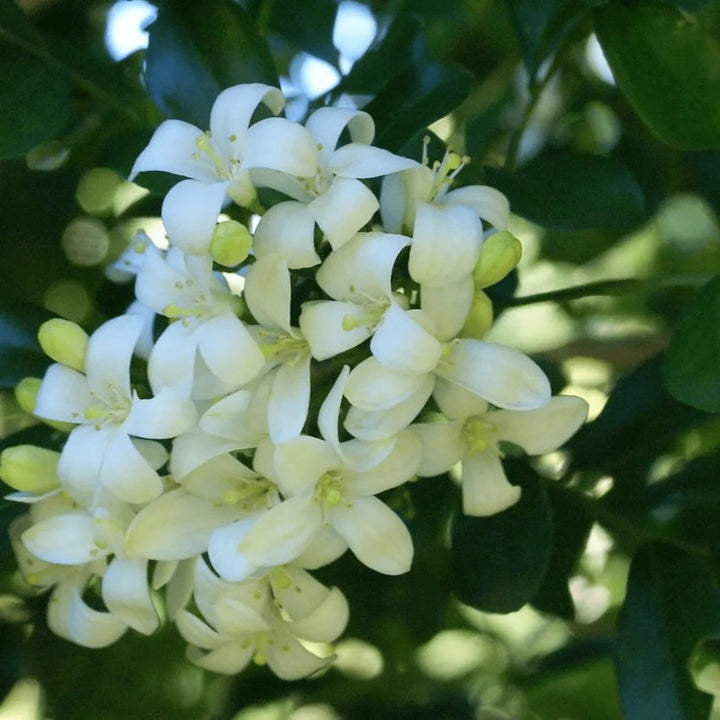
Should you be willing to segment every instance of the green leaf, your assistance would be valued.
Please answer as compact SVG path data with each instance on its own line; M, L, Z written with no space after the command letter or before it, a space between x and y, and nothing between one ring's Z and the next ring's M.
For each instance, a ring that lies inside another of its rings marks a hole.
M707 720L713 699L694 687L688 667L690 653L698 640L718 628L717 589L712 579L712 566L707 559L655 542L641 549L634 557L631 566L626 597L619 617L617 651L617 668L622 702L626 717L635 720Z
M715 277L697 294L680 323L674 335L669 348L664 368L664 380L666 388L677 399L694 407L711 412L720 411L720 365L718 361L720 354L720 277Z
M579 0L545 0L539 3L535 0L509 0L509 9L518 38L521 51L530 79L534 78L540 65L556 48L562 39L569 34L582 18L588 8Z
M523 479L521 500L509 509L490 517L472 517L461 515L455 520L452 530L452 589L461 601L478 609L489 612L506 613L518 610L535 595L541 585L551 553L553 528L552 513L545 490L537 477L523 464L506 462L508 477L519 477Z
M568 583L584 550L593 522L592 516L567 493L550 485L549 498L552 510L554 531L552 541L552 548L546 572L541 585L531 602L534 607L541 611L554 614L568 620L573 620L575 616L575 607L569 591Z
M642 191L629 169L615 159L597 155L583 155L564 152L549 152L539 156L512 173L492 167L486 169L490 183L507 195L514 212L546 228L558 230L627 229L638 224L645 216L645 205Z
M593 10L595 30L619 88L637 113L653 133L669 144L686 149L720 148L720 43L704 31L700 25L670 7L645 0L629 4L611 2Z
M145 82L152 99L166 115L187 121L201 128L207 128L212 104L219 93L226 88L240 83L261 82L277 86L279 82L273 60L266 42L256 29L249 15L237 4L220 0L211 0L201 3L184 2L180 0L166 0L159 5L157 19L148 27L149 43L145 58Z
M472 74L462 66L454 63L431 63L426 65L411 67L394 76L373 101L363 108L374 117L378 131L374 145L396 151L416 133L453 110L468 96L473 80Z
M0 159L22 154L39 144L53 138L66 127L72 115L70 80L64 69L6 43L0 43L0 107L4 108L0 116Z
M28 376L41 377L51 361L41 349L37 340L37 332L41 323L54 316L42 308L22 303L2 304L0 306L0 388L7 389L13 388L19 381Z

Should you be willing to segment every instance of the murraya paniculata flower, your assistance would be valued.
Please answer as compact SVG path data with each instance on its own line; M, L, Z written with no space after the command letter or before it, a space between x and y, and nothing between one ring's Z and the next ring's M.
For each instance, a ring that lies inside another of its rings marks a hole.
M425 150L419 162L373 146L374 122L363 110L320 107L301 124L280 117L285 100L278 88L256 83L225 89L213 105L207 132L180 120L165 120L135 162L131 177L158 170L183 178L167 193L161 209L169 246L161 250L142 232L116 267L135 280L136 300L126 313L102 324L89 335L65 320L43 326L39 340L53 362L42 379L26 379L17 390L22 406L65 436L61 448L7 448L0 457L0 475L29 510L11 525L11 541L27 584L51 593L47 622L57 634L87 647L107 646L129 630L151 634L166 616L187 642L189 660L208 670L231 675L251 663L266 664L282 679L297 679L326 669L333 652L317 653L311 643L332 643L344 630L351 610L340 589L324 587L311 574L348 551L370 569L390 576L412 571L413 539L392 494L409 482L459 468L464 512L475 516L503 512L521 495L502 467L503 443L511 443L533 456L559 448L586 419L587 405L577 397L554 396L543 370L525 354L484 338L492 322L492 304L483 290L505 276L520 259L520 244L507 230L510 206L501 192L486 186L455 187L466 159L449 152L431 167ZM103 601L101 610L88 600L93 592ZM260 222L243 223L252 211Z

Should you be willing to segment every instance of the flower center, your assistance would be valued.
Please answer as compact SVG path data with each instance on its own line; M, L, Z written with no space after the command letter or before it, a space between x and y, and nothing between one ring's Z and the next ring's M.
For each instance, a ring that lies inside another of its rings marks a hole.
M124 421L129 413L131 408L131 402L129 398L125 397L119 389L108 382L105 395L101 397L94 391L90 391L90 394L97 402L87 408L84 413L86 419L92 421L96 421L96 428L99 428L105 422L116 423L120 423Z
M485 451L488 447L493 438L493 435L497 428L485 418L487 416L472 416L466 420L462 428L462 437L465 443L467 450L467 455L470 457Z
M309 346L306 340L301 337L295 337L287 333L282 333L263 329L258 332L259 346L266 360L277 360L288 363L293 363L306 356L309 351Z
M445 194L455 178L465 165L469 164L470 160L469 156L461 156L448 149L445 153L442 161L435 161L432 166L433 178L428 203L440 198ZM427 149L430 142L430 138L426 136L423 140L423 147L422 164L429 167L429 161L427 153Z
M344 486L342 470L338 469L331 469L324 473L317 482L314 495L314 499L326 506L332 507L338 505L342 499Z
M232 487L226 490L222 497L222 504L232 506L236 506L241 510L250 514L272 507L277 494L274 483L265 478L259 477L257 478L245 478L236 481Z

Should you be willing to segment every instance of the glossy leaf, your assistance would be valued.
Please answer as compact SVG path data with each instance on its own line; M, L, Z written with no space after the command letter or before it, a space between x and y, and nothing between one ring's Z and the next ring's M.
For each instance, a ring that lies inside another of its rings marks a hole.
M541 63L553 52L561 41L578 24L587 7L579 0L546 0L540 3L535 0L510 0L508 5L518 38L524 63L531 78L535 76Z
M693 684L688 665L690 654L697 641L718 628L717 588L712 581L712 568L708 559L661 544L651 544L641 549L634 557L631 565L626 598L619 618L617 652L617 666L621 697L626 717L636 720L707 720L712 703L712 697L697 690Z
M521 476L524 481L520 502L508 509L491 517L470 517L460 514L454 522L452 532L452 589L461 601L478 609L489 612L506 613L518 610L535 595L541 584L551 555L553 527L552 513L546 493L539 480L521 464L506 462L506 471L510 478Z
M720 148L720 75L717 70L720 65L720 43L699 24L668 6L644 0L633 4L611 2L594 9L595 30L619 88L649 129L667 143L685 149Z
M720 277L716 277L699 292L691 304L675 333L669 348L664 368L664 382L670 393L677 399L702 410L716 412L720 410L720 365L718 361L718 347L720 347Z
M426 65L409 68L393 77L373 101L363 108L374 117L378 132L374 144L393 151L397 150L416 133L454 109L468 96L473 79L472 74L460 65L449 63L431 63Z
M51 361L43 352L37 340L37 332L41 323L50 318L51 314L43 309L23 304L7 305L3 303L0 307L0 388L12 388L26 376L42 376Z
M637 224L644 218L644 199L642 191L629 169L615 159L597 155L582 155L563 152L549 152L539 156L512 173L490 167L486 169L490 183L508 196L514 212L550 230L627 229Z
M540 611L551 613L568 620L573 620L575 616L575 607L569 591L568 583L584 550L594 519L568 494L551 486L549 497L552 510L554 531L552 541L552 548L547 570L540 587L531 601L533 606Z
M332 41L337 5L331 0L284 0L274 6L269 21L268 30L277 34L292 45L326 61L336 65L338 60L338 52Z
M145 80L149 94L161 110L168 116L185 120L201 128L207 128L211 106L220 91L236 84L248 82L262 82L278 86L278 79L273 60L264 38L260 36L250 17L242 7L233 3L216 0L200 3L190 3L179 0L166 0L159 6L157 18L149 27L149 43L145 58Z

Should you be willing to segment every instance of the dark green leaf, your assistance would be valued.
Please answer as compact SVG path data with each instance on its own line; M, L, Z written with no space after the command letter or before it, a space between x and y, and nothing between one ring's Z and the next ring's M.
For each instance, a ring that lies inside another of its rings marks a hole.
M523 479L521 499L516 505L491 517L469 517L461 514L454 522L452 532L452 588L462 602L487 612L509 613L518 610L535 595L541 585L551 553L553 528L552 515L546 492L538 479L523 464L505 462L509 478L519 477Z
M53 316L49 312L41 308L24 304L2 305L0 307L0 388L12 388L26 376L42 376L51 361L43 352L37 340L37 332L41 323Z
M579 22L587 8L581 0L545 0L541 2L534 0L509 0L509 6L524 61L530 77L534 77L542 61L554 51L560 42Z
M705 286L696 296L676 331L668 351L664 371L665 386L676 399L700 409L712 412L720 412L720 277L716 277Z
M487 167L489 182L507 195L514 212L546 228L558 230L627 229L639 223L644 218L644 199L642 191L629 169L615 159L597 155L581 155L562 152L548 152L534 159L511 174L499 169Z
M549 496L553 517L553 534L552 549L546 573L539 589L532 599L532 605L539 610L557 615L568 620L573 620L575 616L575 607L569 591L568 582L575 569L585 547L594 519L568 494L552 486Z
M473 80L472 74L460 65L449 63L432 63L422 66L409 68L393 77L376 98L364 108L374 118L378 131L375 141L376 145L393 151L397 150L416 133L454 109L468 96Z
M149 43L145 58L145 79L149 94L161 110L169 116L185 120L201 128L207 128L212 104L221 90L239 83L256 82L278 85L277 73L268 47L243 8L233 3L216 0L200 3L184 2L180 0L165 0L159 7L157 18L149 27Z
M338 60L338 52L332 41L335 18L337 11L337 4L331 0L284 0L273 5L267 29L279 35L293 46L335 65Z
M646 1L628 4L611 2L593 10L596 33L621 91L650 130L667 143L686 149L720 148L720 44L699 25L669 6Z
M400 72L412 64L419 65L424 58L424 47L421 23L416 16L401 12L380 26L375 39L363 56L354 64L350 72L333 92L333 97L341 92L374 95L391 80L393 74ZM388 68L393 69L390 74Z
M713 699L694 688L688 667L690 653L698 640L718 628L717 589L712 580L712 569L707 559L661 544L651 544L641 549L633 558L628 583L627 594L619 619L617 651L617 668L622 702L626 717L635 720L707 720Z
M34 55L21 51L9 44L0 43L0 107L4 108L0 116L0 157L6 158L24 153L42 142L54 138L68 123L72 114L70 81L65 70Z
M619 380L600 415L593 422L586 425L569 441L568 447L573 454L573 463L576 468L585 470L596 469L619 477L615 478L617 487L622 486L624 477L631 475L636 467L644 470L671 441L680 433L707 422L711 416L673 399L663 387L661 372L663 356L659 354Z

